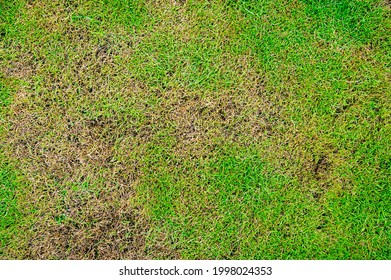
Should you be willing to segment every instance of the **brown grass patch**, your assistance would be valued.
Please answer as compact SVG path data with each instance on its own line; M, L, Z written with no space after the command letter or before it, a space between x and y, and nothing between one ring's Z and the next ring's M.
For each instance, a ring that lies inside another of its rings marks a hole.
M44 111L45 107L38 108L42 104L32 104L26 99L20 98L14 101L11 111L10 120L12 124L8 133L7 145L9 154L20 162L20 167L31 181L33 191L28 198L32 205L36 205L40 218L34 226L29 247L28 258L55 258L64 259L97 258L101 259L134 258L145 258L143 251L144 237L147 230L147 222L136 208L129 203L131 197L135 195L134 186L137 176L137 166L127 162L123 162L115 158L115 140L112 136L121 131L115 118L88 118L57 106L51 106Z
M106 185L107 191L103 191L98 194L88 194L77 192L67 194L59 209L50 217L46 217L45 222L39 222L31 229L40 233L35 235L30 241L30 249L26 258L33 259L148 259L144 251L145 241L145 232L147 228L147 223L134 207L129 204L129 196L133 195L126 188L110 187ZM45 234L41 233L44 226ZM66 220L61 221L62 217ZM124 193L120 193L121 189Z

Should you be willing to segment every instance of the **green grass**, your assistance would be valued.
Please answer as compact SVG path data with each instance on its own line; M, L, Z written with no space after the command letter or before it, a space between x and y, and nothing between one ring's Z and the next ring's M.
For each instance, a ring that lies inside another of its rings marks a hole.
M15 233L15 229L18 222L19 213L18 210L17 201L15 197L15 176L9 168L4 162L1 166L0 176L1 184L0 195L1 201L0 208L0 212L1 222L0 226L1 254L4 247L9 245L10 240ZM6 160L2 156L2 161Z
M169 258L196 259L390 259L391 237L391 7L384 1L307 0L251 1L119 1L1 1L0 47L2 122L1 213L3 217L0 229L4 258L78 259ZM23 179L16 180L16 174L23 174Z
M3 251L6 246L11 246L19 232L19 227L22 219L19 206L18 207L17 191L18 187L16 173L6 156L3 153L2 146L0 146L0 199L0 257L3 257ZM10 102L10 89L3 84L0 84L0 133L4 133L4 113Z
M1 163L0 168L0 244L0 255L2 255L4 247L9 243L10 235L13 233L18 216L17 205L15 197L15 182L14 184L15 177L12 171L9 167L6 159L2 154L2 150L1 150L0 159ZM3 77L0 84L0 133L4 133L4 112L10 101L10 93L8 88L3 83ZM12 18L12 10L5 9L2 2L1 9L1 19L0 32L1 36L6 36L7 28L10 23L9 18ZM9 11L7 13L3 11Z

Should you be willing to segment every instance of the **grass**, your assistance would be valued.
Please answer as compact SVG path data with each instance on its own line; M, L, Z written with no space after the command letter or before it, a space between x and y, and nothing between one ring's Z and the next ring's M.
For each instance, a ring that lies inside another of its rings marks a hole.
M11 234L14 234L14 226L17 222L18 218L18 214L16 202L14 195L15 186L13 181L14 179L12 175L8 169L7 171L7 166L4 164L1 169L0 177L2 182L1 189L1 203L0 207L1 219L1 230L0 234L2 243L1 248L5 247L9 241Z
M16 182L16 178L15 174L3 154L0 157L1 161L0 170L0 180L1 184L0 193L0 218L1 216L0 225L0 235L1 247L0 253L2 253L3 249L9 242L15 232L17 223L18 225L19 213L17 204L17 200L15 197ZM1 109L3 112L3 108L6 104L9 96L7 91L2 87L0 96L1 104Z
M220 1L37 1L33 2L1 1L0 43L2 140L1 169L1 258L56 259L391 259L391 124L390 120L391 74L391 8L387 1L302 0Z

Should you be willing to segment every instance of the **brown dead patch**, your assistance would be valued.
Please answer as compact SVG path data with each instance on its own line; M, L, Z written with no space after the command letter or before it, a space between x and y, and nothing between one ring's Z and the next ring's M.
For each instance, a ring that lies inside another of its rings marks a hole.
M10 61L9 65L5 65L5 73L8 77L18 79L23 79L29 77L30 77L36 73L37 65L36 61L35 63L33 57L33 56L30 52L26 52L26 50L24 50L19 46L15 46L16 52L19 52L24 54Z
M186 4L187 2L187 0L172 0L171 3L176 6L182 6Z
M145 234L148 230L147 223L136 208L129 202L131 197L135 196L134 187L138 176L137 165L132 161L126 162L116 159L114 149L114 140L111 136L120 130L115 119L103 118L90 119L64 112L55 106L47 110L48 116L38 112L16 100L11 109L13 113L10 117L11 125L7 142L10 155L18 159L21 168L30 180L33 190L28 200L38 207L41 217L37 222L32 231L29 253L27 258L83 259L147 258L143 250ZM56 111L56 116L52 110Z
M253 94L248 90L239 95L228 92L217 97L207 98L203 99L194 95L190 98L183 98L177 103L168 106L175 109L170 112L170 118L175 128L175 135L177 140L176 153L181 156L204 156L211 152L214 146L222 141L227 141L241 143L254 144L272 136L276 131L276 127L280 124L279 113L273 104L268 103L267 99Z
M330 167L330 164L327 158L327 156L323 155L315 162L314 167L314 173L315 177L319 179L325 176L327 173Z
M147 229L147 223L140 217L138 212L129 203L129 196L133 195L130 190L128 193L119 193L117 187L112 188L97 194L78 191L64 195L63 201L52 218L36 224L34 230L41 232L44 226L47 232L36 236L30 242L30 249L27 258L37 259L145 259L147 257L144 251L145 241L145 232Z

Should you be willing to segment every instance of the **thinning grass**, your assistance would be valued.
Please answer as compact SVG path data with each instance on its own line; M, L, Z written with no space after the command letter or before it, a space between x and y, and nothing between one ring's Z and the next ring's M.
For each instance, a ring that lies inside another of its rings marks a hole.
M391 244L391 140L390 103L391 91L391 9L386 3L378 1L292 1L122 1L15 1L18 5L4 4L1 27L1 80L14 88L4 119L4 158L17 164L17 173L23 174L25 187L13 179L15 168L5 166L1 175L6 187L2 194L6 202L1 213L14 213L4 220L1 230L4 240L23 238L29 242L11 243L3 253L5 258L94 259L110 258L259 259L389 259ZM24 229L24 238L14 233L15 224ZM19 215L20 203L28 210ZM15 192L18 188L30 191Z

